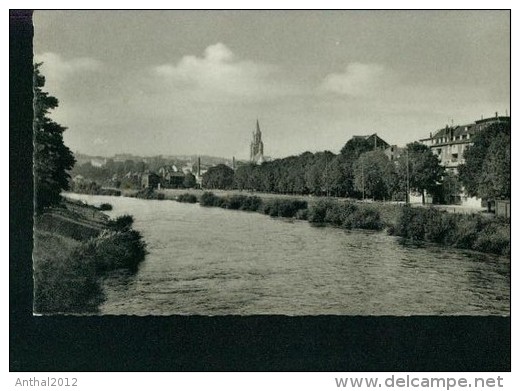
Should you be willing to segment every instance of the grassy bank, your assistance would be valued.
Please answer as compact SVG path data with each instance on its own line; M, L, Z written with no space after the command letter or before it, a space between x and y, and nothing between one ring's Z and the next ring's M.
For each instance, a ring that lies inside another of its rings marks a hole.
M132 229L133 217L123 216L111 221L107 216L89 206L82 206L74 202L74 213L66 208L56 208L47 211L35 219L34 249L33 255L35 296L34 301L35 312L44 314L59 313L95 313L104 299L99 279L108 271L119 269L137 270L138 265L145 257L146 247L140 233ZM106 217L101 223L99 214ZM96 217L90 217L93 210Z
M389 230L390 234L413 240L422 240L441 244L447 246L509 256L511 251L510 246L510 221L505 219L491 217L486 217L476 214L470 215L452 214L431 208L430 209L403 207L396 223Z

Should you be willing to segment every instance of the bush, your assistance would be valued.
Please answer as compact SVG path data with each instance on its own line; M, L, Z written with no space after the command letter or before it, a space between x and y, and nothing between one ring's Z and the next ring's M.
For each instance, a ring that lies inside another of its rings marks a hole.
M330 200L318 200L309 210L308 217L308 221L312 223L324 223L327 212L327 211L330 207Z
M105 211L109 211L113 209L112 205L108 203L103 203L99 206L99 210Z
M362 207L364 208L350 209L353 212L348 214L342 224L343 228L350 229L363 229L378 230L382 229L383 225L381 220L380 213L376 210L372 208L366 207Z
M132 271L136 271L139 263L144 260L146 253L146 246L142 238L141 234L137 231L130 229L129 230L118 232L110 231L106 231L97 238L91 240L84 245L84 254L79 254L80 257L89 254L96 259L96 272L104 272L117 269L124 268L128 269Z
M303 209L307 209L307 201L296 200L276 199L274 200L270 200L264 204L263 211L264 214L267 214L273 217L295 217L298 211Z
M241 195L233 195L224 198L221 207L227 208L228 209L237 210L239 209L245 204L247 196Z
M499 219L485 220L479 215L469 215L451 214L432 209L412 208L407 206L402 208L397 224L389 229L390 234L416 240L425 240L458 248L469 249L485 252L506 255L510 255L510 223Z
M113 220L108 221L108 227L111 229L118 231L122 231L127 230L131 228L134 221L133 216L129 215L122 215Z
M372 229L377 230L382 229L383 223L379 211L374 208L363 205L359 205L351 202L343 203L334 200L326 199L317 201L310 209L308 220L313 223L325 223L340 226L346 229L352 229L356 228L363 229Z
M200 205L203 206L211 207L220 206L221 201L219 197L217 197L214 193L210 192L204 192L201 197L200 200Z
M181 194L175 199L179 202L188 203L196 203L197 201L197 197L193 194L187 193L183 193L185 194Z
M254 196L247 196L244 200L243 204L241 205L239 209L241 210L250 211L258 211L261 209L262 205L262 201L260 197Z
M163 200L165 199L165 195L163 193L159 193L154 190L155 189L149 188L145 188L140 190L136 193L132 195L131 196L131 197L143 199L148 199Z
M296 219L301 220L308 220L308 209L301 209L299 210L298 210L295 216Z

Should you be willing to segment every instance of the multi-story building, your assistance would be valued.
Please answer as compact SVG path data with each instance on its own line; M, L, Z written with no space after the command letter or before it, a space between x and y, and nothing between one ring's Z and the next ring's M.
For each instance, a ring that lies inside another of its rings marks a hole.
M464 163L464 151L472 145L474 136L479 132L483 131L492 124L499 123L510 123L510 116L500 116L496 112L494 117L487 118L483 118L472 123L464 125L448 126L433 133L430 133L430 137L418 141L428 146L439 159L441 164L446 168L446 171L456 174L458 166ZM477 207L481 207L481 200L474 197L469 197L463 194L456 197L462 205Z
M434 134L430 133L430 137L418 141L430 147L432 151L439 159L442 165L450 172L456 173L459 165L464 163L464 159L463 155L465 150L472 144L473 136L477 133L484 130L491 124L504 122L509 124L510 116L500 116L496 113L495 117L482 119L466 125L448 126L435 132Z

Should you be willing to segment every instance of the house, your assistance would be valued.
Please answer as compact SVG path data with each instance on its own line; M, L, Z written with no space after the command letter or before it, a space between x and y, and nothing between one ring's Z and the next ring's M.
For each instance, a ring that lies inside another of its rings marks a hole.
M399 147L396 145L389 145L384 151L385 155L390 159L388 160L394 161L398 160L405 150L405 148Z
M141 188L156 188L159 186L161 178L156 174L154 173L148 172L144 172L141 178Z
M391 146L391 145L377 135L377 133L374 133L374 134L362 136L353 136L352 139L363 139L367 141L370 145L372 145L374 150L379 149L383 150L384 151Z

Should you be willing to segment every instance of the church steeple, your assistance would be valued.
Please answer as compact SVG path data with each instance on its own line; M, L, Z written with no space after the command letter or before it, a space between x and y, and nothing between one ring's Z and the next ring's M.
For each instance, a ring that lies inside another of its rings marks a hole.
M256 132L257 134L261 134L260 128L259 125L259 121L257 117L256 124Z
M263 153L264 149L263 143L261 139L262 134L260 128L259 121L257 117L256 124L256 128L253 134L253 139L250 146L250 161L254 163L260 163L264 161Z

